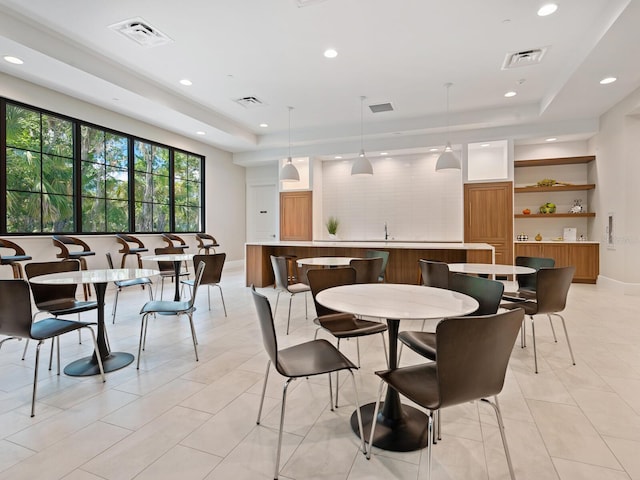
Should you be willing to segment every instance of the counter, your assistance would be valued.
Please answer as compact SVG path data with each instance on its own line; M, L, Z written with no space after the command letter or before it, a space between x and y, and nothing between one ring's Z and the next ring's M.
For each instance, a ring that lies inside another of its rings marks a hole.
M481 243L402 242L393 240L388 242L380 241L292 241L250 242L245 244L246 254L246 286L253 284L257 287L269 286L274 280L269 255L294 255L299 258L329 256L364 257L367 250L384 250L390 253L386 273L386 282L393 283L417 284L419 280L418 259L426 259L444 261L450 263L476 262L481 263L494 263L495 253L492 245Z

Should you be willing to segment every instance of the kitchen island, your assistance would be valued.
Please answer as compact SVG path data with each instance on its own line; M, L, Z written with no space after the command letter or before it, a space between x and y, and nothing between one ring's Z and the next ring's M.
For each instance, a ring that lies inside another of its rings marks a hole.
M245 245L246 253L246 286L253 284L257 287L264 287L273 283L274 279L269 255L294 255L299 258L328 256L365 257L367 250L383 250L390 253L386 273L386 282L393 283L418 284L419 280L418 259L436 260L452 263L476 262L481 263L494 263L494 247L485 243L438 242L364 241L273 241L271 242L250 242Z

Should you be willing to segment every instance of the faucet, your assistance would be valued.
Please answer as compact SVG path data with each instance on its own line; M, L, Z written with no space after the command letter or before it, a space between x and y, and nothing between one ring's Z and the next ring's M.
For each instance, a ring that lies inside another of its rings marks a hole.
M388 240L388 229L387 222L385 222L384 225L384 233L385 241Z

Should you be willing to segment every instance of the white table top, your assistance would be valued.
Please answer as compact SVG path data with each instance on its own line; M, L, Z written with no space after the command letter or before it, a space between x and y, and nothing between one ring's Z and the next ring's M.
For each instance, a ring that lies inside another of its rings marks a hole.
M334 247L375 249L376 248L399 249L438 250L487 250L494 251L494 247L490 244L482 243L446 242L401 241L370 241L366 240L342 241L325 241L317 240L315 241L277 241L249 242L244 245L259 246L321 247L334 248Z
M495 264L471 263L453 263L448 264L449 270L456 273L475 274L498 275L511 275L535 273L535 269L530 267L509 265Z
M195 254L187 254L181 253L183 254L164 254L144 256L140 257L144 261L187 261L193 259Z
M442 318L465 315L474 312L480 306L476 300L466 295L449 290L415 285L399 284L377 283L375 284L356 284L329 288L318 293L316 299L320 304L337 311L385 319L401 319L416 320Z
M354 257L313 257L309 258L298 259L297 262L298 265L318 266L349 266L350 262Z
M84 270L56 273L43 275L30 278L29 282L40 284L85 284L106 283L116 281L121 281L139 278L150 277L161 273L157 270L149 269L98 269L94 270Z

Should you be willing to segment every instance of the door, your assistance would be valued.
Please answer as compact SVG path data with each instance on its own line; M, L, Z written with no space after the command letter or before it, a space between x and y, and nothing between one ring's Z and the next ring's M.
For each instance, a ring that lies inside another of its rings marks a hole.
M270 185L255 185L249 186L248 192L247 213L247 242L253 242L272 241L276 240L277 223L276 206L276 200L277 196L275 183Z
M280 197L280 240L286 241L289 240L299 241L312 240L312 191L301 191L299 192L281 192Z
M477 183L464 185L464 241L486 243L493 245L495 249L495 263L502 264L513 264L513 182L497 182L495 183Z

